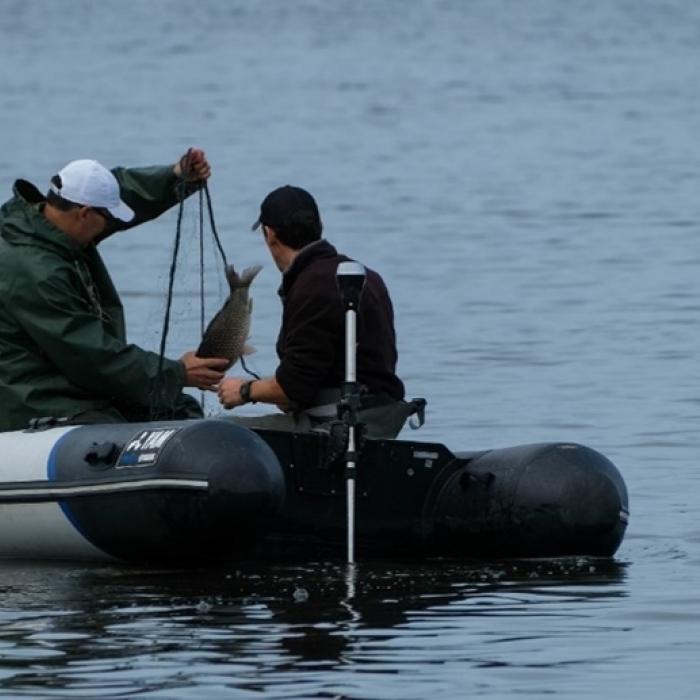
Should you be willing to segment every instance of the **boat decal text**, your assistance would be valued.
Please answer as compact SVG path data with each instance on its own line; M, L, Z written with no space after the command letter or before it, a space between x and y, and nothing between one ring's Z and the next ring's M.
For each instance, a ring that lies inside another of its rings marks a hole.
M162 450L167 443L181 428L155 428L140 431L136 436L126 443L115 466L118 469L122 468L145 467L154 465Z

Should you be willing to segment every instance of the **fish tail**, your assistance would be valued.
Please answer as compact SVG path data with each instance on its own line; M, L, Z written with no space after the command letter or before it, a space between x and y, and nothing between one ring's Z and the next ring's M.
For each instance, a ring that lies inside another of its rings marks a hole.
M240 286L240 278L235 269L233 265L227 265L225 271L227 281L231 290L232 291Z
M248 287L263 267L260 265L256 265L245 269L242 273L238 279L238 287Z

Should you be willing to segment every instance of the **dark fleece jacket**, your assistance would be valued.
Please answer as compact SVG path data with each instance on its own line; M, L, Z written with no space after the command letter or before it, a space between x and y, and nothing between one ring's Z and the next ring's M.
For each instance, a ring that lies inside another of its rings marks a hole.
M345 314L336 281L336 271L339 264L351 259L341 254L327 241L320 240L302 249L284 275L279 292L283 303L283 319L277 343L277 353L280 360L275 377L287 396L301 408L313 406L320 389L341 387L345 377ZM368 388L370 394L385 394L398 401L404 397L404 386L396 374L397 353L392 303L382 278L375 271L367 269L366 281L357 316L357 381Z

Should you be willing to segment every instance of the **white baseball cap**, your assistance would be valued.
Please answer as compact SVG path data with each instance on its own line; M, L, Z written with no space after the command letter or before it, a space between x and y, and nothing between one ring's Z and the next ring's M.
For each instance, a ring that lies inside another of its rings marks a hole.
M106 168L97 161L89 159L83 159L70 162L51 181L50 190L63 199L81 205L105 209L115 218L125 222L131 221L135 215L134 211L125 203L121 200L119 184L115 176Z

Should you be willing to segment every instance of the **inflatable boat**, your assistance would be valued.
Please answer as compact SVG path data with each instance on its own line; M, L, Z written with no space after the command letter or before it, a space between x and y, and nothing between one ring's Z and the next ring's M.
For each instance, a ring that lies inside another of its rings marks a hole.
M0 557L55 559L113 559L134 562L171 561L179 565L214 560L230 562L246 558L337 557L352 563L358 557L548 557L572 555L613 556L623 538L628 518L628 499L624 482L615 466L600 453L579 444L547 443L476 452L452 452L442 444L395 440L363 439L358 416L362 387L356 382L356 315L365 279L364 267L353 261L340 263L336 276L346 315L346 375L336 419L326 429L300 433L248 429L224 419L70 426L57 419L36 419L26 430L0 433ZM425 401L414 401L420 416Z
M37 423L27 430L0 434L0 557L173 563L230 562L251 558L318 557L344 558L347 532L347 466L336 437L327 432L292 433L244 428L222 418L187 421L71 426ZM366 439L357 453L354 526L358 557L548 557L564 555L612 556L623 538L628 516L627 490L618 470L605 456L580 444L546 443L475 452L452 452L441 443Z

